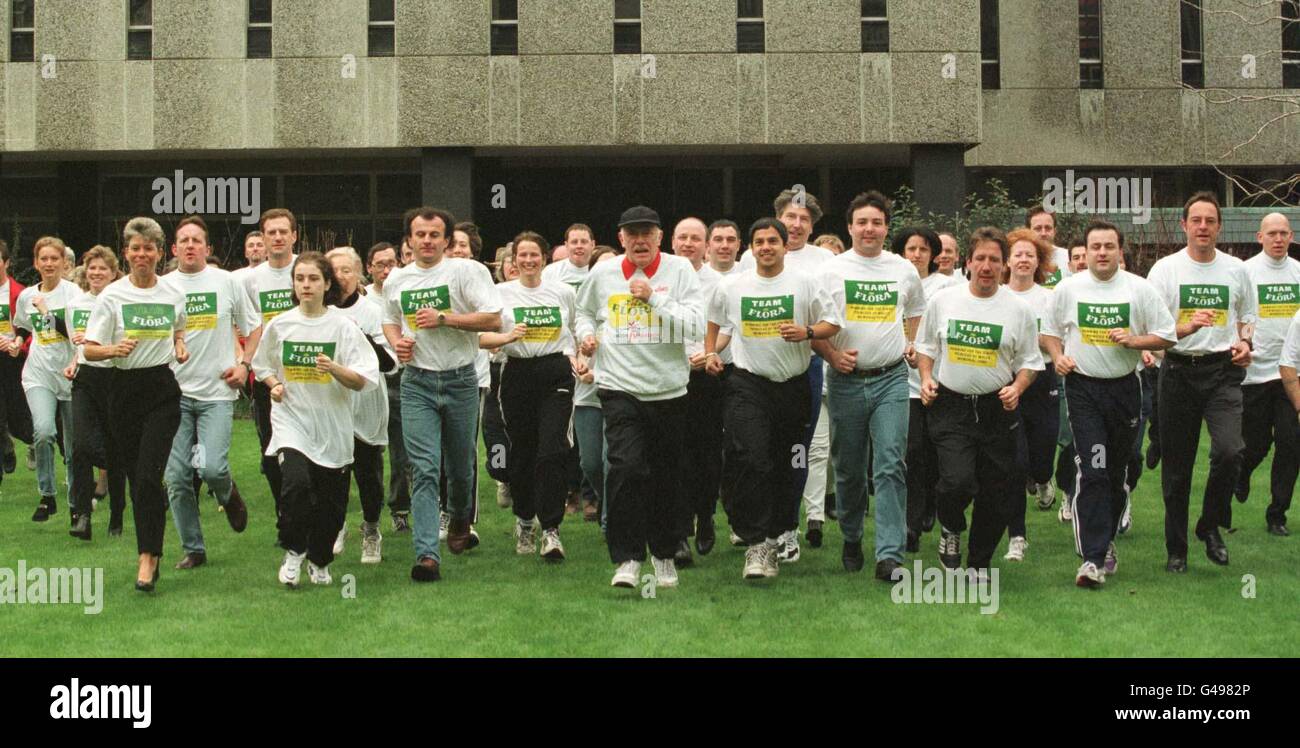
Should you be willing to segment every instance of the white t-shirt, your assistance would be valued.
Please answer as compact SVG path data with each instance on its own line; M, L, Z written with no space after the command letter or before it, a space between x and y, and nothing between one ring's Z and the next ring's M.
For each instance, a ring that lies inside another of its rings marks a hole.
M561 282L570 286L575 292L587 278L589 270L588 266L578 267L567 258L558 262L554 262L543 268L541 276L543 281Z
M246 276L256 268L247 265L231 271L229 271L231 275L241 288L246 288Z
M430 268L424 269L413 263L393 271L384 283L385 324L400 326L401 336L415 339L413 357L408 365L432 371L447 371L474 364L479 349L477 332L456 329L443 325L430 329L419 329L416 322L417 311L424 307L457 314L482 313L501 314L501 300L487 268L475 260L445 257Z
M861 370L873 369L895 364L903 358L907 343L904 328L905 320L922 316L925 309L925 297L920 277L914 266L899 255L885 251L872 258L865 257L854 250L849 250L827 261L816 277L829 292L837 314L843 321L841 331L830 340L837 350L852 349L857 351L857 368Z
M735 274L741 272L742 268L738 262L734 262L729 269L725 271L713 267L711 263L706 263L709 268L723 277Z
M1187 355L1227 351L1238 339L1237 323L1254 323L1258 315L1258 305L1251 280L1243 262L1216 249L1214 259L1208 263L1195 262L1186 248L1157 261L1148 274L1148 281L1154 286L1177 323L1185 323L1201 308L1215 311L1215 323L1182 339L1171 349L1173 353Z
M126 358L111 358L114 367L121 369L138 369L173 364L175 360L174 332L186 330L187 324L187 301L185 295L159 276L151 288L137 288L129 275L110 284L101 292L87 324L85 340L103 345L113 345L127 338L137 340L136 346Z
M1056 267L1041 286L1047 289L1053 289L1062 280L1072 275L1069 262L1070 257L1069 250L1058 246L1053 247L1053 261Z
M190 357L185 364L173 363L172 367L183 395L199 401L232 401L238 399L238 391L228 386L221 378L221 372L237 364L233 326L245 337L262 324L260 315L250 302L245 286L240 286L230 272L207 266L197 273L189 274L177 270L161 277L161 281L185 296L187 303L186 345Z
M1280 356L1279 365L1300 369L1300 311L1292 319L1285 337Z
M921 279L922 290L926 301L940 290L955 285L963 285L963 280L955 275L945 275L936 271ZM914 399L920 399L920 380L919 369L908 367L909 398Z
M1053 290L1037 284L1033 285L1026 291L1017 291L1007 284L1006 288L1029 306L1034 313L1040 335L1044 329L1045 319L1053 303ZM1050 359L1043 350L1045 361L1050 363Z
M1173 318L1154 288L1143 278L1121 269L1109 281L1101 282L1089 271L1071 276L1056 286L1049 312L1043 323L1042 333L1062 340L1065 355L1075 360L1078 372L1089 377L1112 379L1129 376L1141 366L1141 351L1128 349L1111 342L1108 331L1115 328L1126 328L1132 336L1156 335L1165 340L1177 340Z
M297 450L318 466L337 469L352 463L354 444L353 391L345 387L332 376L316 369L315 358L320 352L363 377L367 382L362 392L376 388L380 379L375 355L357 324L336 308L327 307L323 315L313 318L305 317L297 307L277 315L265 328L253 361L255 375L260 381L273 374L286 386L282 402L271 402L272 437L264 454L272 456L284 448Z
M806 273L815 277L826 263L834 259L836 255L828 249L807 242L803 247L796 250L787 249L783 264L787 270L794 270ZM746 272L755 270L756 264L752 251L746 251L733 267ZM845 254L853 250L849 249Z
M1011 382L1021 369L1043 370L1044 362L1039 349L1037 323L1032 311L1025 303L1001 285L990 298L977 298L964 283L943 289L927 302L916 343L917 352L934 360L932 375L936 382L958 393L972 395L994 393Z
M99 296L84 292L67 303L65 321L71 333L80 333L84 336L92 310L97 302ZM76 346L78 366L89 366L97 368L113 368L112 360L88 361L84 355L84 345Z
M350 391L353 409L353 425L355 437L365 443L374 446L388 445L387 431L389 415L388 395L385 377L379 376L376 388L368 388L362 391ZM333 307L356 324L359 330L383 349L394 362L397 358L382 330L383 313L381 305L374 297L362 295L350 306L345 308Z
M1262 251L1244 263L1255 288L1259 318L1253 338L1252 360L1243 384L1258 384L1279 379L1279 358L1283 342L1292 317L1300 310L1300 262L1288 256L1278 263Z
M575 318L576 293L573 287L558 280L547 280L544 276L536 288L526 287L517 279L497 286L502 305L501 320L501 332L509 332L518 324L525 324L528 328L524 338L503 347L508 357L531 358L560 353L571 357L576 351L573 333Z
M598 395L598 388L594 380L590 383L585 383L579 378L575 378L574 397L574 407L580 406L601 408L601 404ZM600 355L599 349L588 359L587 366L594 373L596 369L596 363Z
M718 286L710 302L708 316L709 322L734 331L730 344L736 367L775 382L784 382L807 371L812 353L810 341L788 342L781 337L779 326L790 322L802 328L824 321L838 326L843 324L829 289L812 276L785 268L777 277L765 278L752 271L725 278Z
M724 277L705 263L696 271L700 284L701 295L707 305L710 302L718 286ZM686 350L688 357L704 351L704 340L699 341L687 341ZM730 364L734 362L732 347L729 345L718 353L719 357L724 364ZM720 335L732 336L733 332L730 328L725 327L720 330ZM733 264L733 270L738 269ZM734 272L727 275L734 275Z
M250 302L261 318L263 324L294 306L292 299L292 276L293 260L281 269L274 269L269 262L264 262L246 274L244 280Z
M31 300L38 295L44 297L45 304L51 315L66 320L66 308L68 303L83 293L75 283L62 279L52 292L42 292L38 284L27 287L19 295L12 322L15 327L30 331L33 338L22 374L22 385L25 392L37 387L43 387L55 393L57 399L66 401L71 399L71 384L61 372L72 360L73 347L69 339L57 331L52 319L46 321Z
M6 275L2 284L0 282L0 338L7 340L12 340L15 336L15 330L12 322L13 318L13 310L10 309L10 289L8 276Z

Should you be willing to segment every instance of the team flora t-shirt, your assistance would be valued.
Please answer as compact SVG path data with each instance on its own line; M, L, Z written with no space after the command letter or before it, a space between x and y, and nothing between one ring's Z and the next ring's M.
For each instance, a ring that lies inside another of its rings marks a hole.
M811 343L806 340L795 343L785 341L780 334L781 324L793 324L801 328L824 321L837 325L842 323L827 288L810 275L787 269L773 278L763 278L752 269L723 279L715 290L709 309L708 320L722 328L732 328L733 361L737 367L776 382L784 382L807 371L811 356Z
M87 293L83 293L68 302L66 309L67 319L71 324L71 333L85 334L91 313L98 300L98 296ZM86 360L84 354L84 345L77 347L77 361L79 366L90 366L98 368L112 368L112 360L90 361Z
M837 350L853 349L858 351L857 365L858 369L872 369L895 364L902 358L907 344L903 324L908 319L922 316L925 305L925 297L920 277L913 265L896 254L884 252L873 258L864 257L853 249L834 257L823 266L819 279L831 294L832 301L843 322L842 330L830 340Z
M222 372L237 364L232 326L245 336L262 324L262 317L232 274L218 268L206 267L195 274L185 273L178 270L163 276L162 280L185 296L187 320L185 340L190 355L187 363L172 365L179 385L184 396L203 401L229 401L237 398L238 392L227 385L221 378Z
M9 301L10 296L9 281L6 279L0 286L0 337L12 338L15 333L12 323L12 316Z
M85 336L87 341L111 346L127 338L138 341L128 357L111 359L115 368L134 369L173 364L174 360L174 331L186 329L186 297L174 287L157 277L151 288L137 288L128 275L108 285L101 293L88 321Z
M927 300L942 289L953 285L964 285L965 281L958 277L945 275L935 272L922 279L921 283L924 296ZM909 397L913 399L920 399L920 381L919 370L908 366Z
M525 287L518 279L497 286L502 302L502 332L508 332L519 324L527 325L527 330L523 339L504 348L507 355L516 358L530 358L559 353L574 355L575 349L573 331L576 297L573 287L559 281L543 278L536 288Z
M1252 360L1243 384L1258 384L1279 379L1279 360L1284 339L1292 319L1300 309L1300 262L1287 256L1278 262L1262 252L1244 262L1249 276L1254 284L1259 311L1259 318L1253 339Z
M477 332L454 329L445 325L421 330L417 323L417 311L426 308L456 314L479 313L501 314L501 300L487 268L474 260L445 257L430 268L422 268L414 263L392 272L384 284L385 325L399 326L401 336L415 339L411 366L432 371L446 371L473 364L478 351Z
M999 287L994 295L988 298L975 297L965 284L942 289L927 302L916 344L917 351L933 360L932 376L943 386L962 394L985 394L995 392L1010 383L1020 369L1043 370L1044 364L1038 345L1037 322L1029 306L1004 287Z
M264 262L243 276L249 300L264 324L280 314L293 308L292 293L292 275L293 261L280 269L272 268L269 262Z
M1068 277L1056 287L1050 308L1043 322L1043 334L1062 339L1065 355L1073 359L1080 374L1091 377L1109 379L1131 376L1141 360L1141 352L1120 346L1109 339L1111 329L1124 329L1134 336L1153 334L1170 341L1176 340L1173 318L1154 289L1146 280L1125 271L1119 271L1107 281L1099 281L1090 270Z
M45 306L53 317L67 321L66 308L70 302L83 294L78 285L61 279L54 290L47 292L40 289L39 284L27 287L20 293L11 321L15 327L28 330L34 337L22 375L22 384L25 391L38 387L43 387L55 393L59 400L70 400L70 383L61 373L71 360L73 351L72 343L57 330L52 320L41 314L33 300L38 296L43 297Z
M1197 310L1213 311L1213 324L1182 339L1171 349L1174 353L1188 355L1227 351L1238 338L1237 323L1254 323L1258 316L1258 304L1250 278L1243 262L1216 249L1214 259L1207 263L1194 261L1186 248L1157 261L1148 274L1148 280L1154 287L1176 321L1181 324L1190 321Z

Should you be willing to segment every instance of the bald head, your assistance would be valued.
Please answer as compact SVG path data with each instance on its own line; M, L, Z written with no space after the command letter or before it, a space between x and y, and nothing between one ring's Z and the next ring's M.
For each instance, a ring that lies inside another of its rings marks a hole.
M699 218L689 217L680 221L674 229L672 239L672 248L674 253L691 261L697 271L703 263L706 244L707 227Z
M1257 238L1267 256L1274 260L1281 260L1288 256L1289 247L1294 238L1290 223L1285 215L1275 211L1262 218Z

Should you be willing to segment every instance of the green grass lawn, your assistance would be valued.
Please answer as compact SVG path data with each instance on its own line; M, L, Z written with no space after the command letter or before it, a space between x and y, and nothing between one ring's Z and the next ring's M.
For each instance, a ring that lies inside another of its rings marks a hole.
M250 421L237 421L231 462L252 516L247 532L235 536L209 497L201 502L210 563L184 573L171 568L182 554L169 516L160 588L151 596L133 590L137 554L129 511L123 537L107 537L107 508L95 515L93 543L69 538L66 499L60 494L58 515L42 526L29 521L36 502L34 475L22 465L4 480L0 497L0 567L104 567L103 613L85 616L76 605L0 605L0 656L229 656L803 656L1142 656L1165 657L1297 656L1300 648L1294 629L1300 590L1300 539L1270 537L1264 530L1268 463L1255 473L1251 503L1236 507L1237 532L1226 536L1233 564L1226 569L1210 565L1199 542L1192 545L1186 576L1164 573L1163 513L1156 473L1144 474L1134 509L1135 528L1119 540L1120 568L1101 591L1080 590L1072 584L1076 561L1070 530L1051 513L1029 508L1029 550L1024 564L1001 563L1000 608L995 615L981 615L976 605L904 605L891 602L890 588L867 573L848 575L840 568L840 534L832 522L823 549L804 548L800 562L782 567L778 578L755 583L741 580L742 552L726 545L726 519L719 513L719 547L681 575L680 587L649 597L608 586L613 569L596 525L567 518L561 530L570 560L554 565L514 555L511 512L496 507L494 484L482 474L481 547L461 556L443 555L443 582L419 586L408 579L413 556L410 534L392 535L385 512L384 562L376 567L359 564L359 502L349 503L349 547L332 566L334 586L304 588L289 591L275 580L283 552L275 548L272 500L257 467L257 441ZM937 565L935 534L929 534L917 558ZM1193 523L1206 470L1200 467L1194 484ZM355 575L355 598L342 596L344 575ZM1245 574L1255 577L1255 598L1242 598ZM1209 445L1202 439L1202 467Z

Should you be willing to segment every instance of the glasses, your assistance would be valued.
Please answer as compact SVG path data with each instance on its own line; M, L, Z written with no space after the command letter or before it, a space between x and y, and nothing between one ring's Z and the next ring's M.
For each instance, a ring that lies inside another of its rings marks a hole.
M395 268L398 264L394 261L382 261L380 262L375 262L371 264L371 268Z

